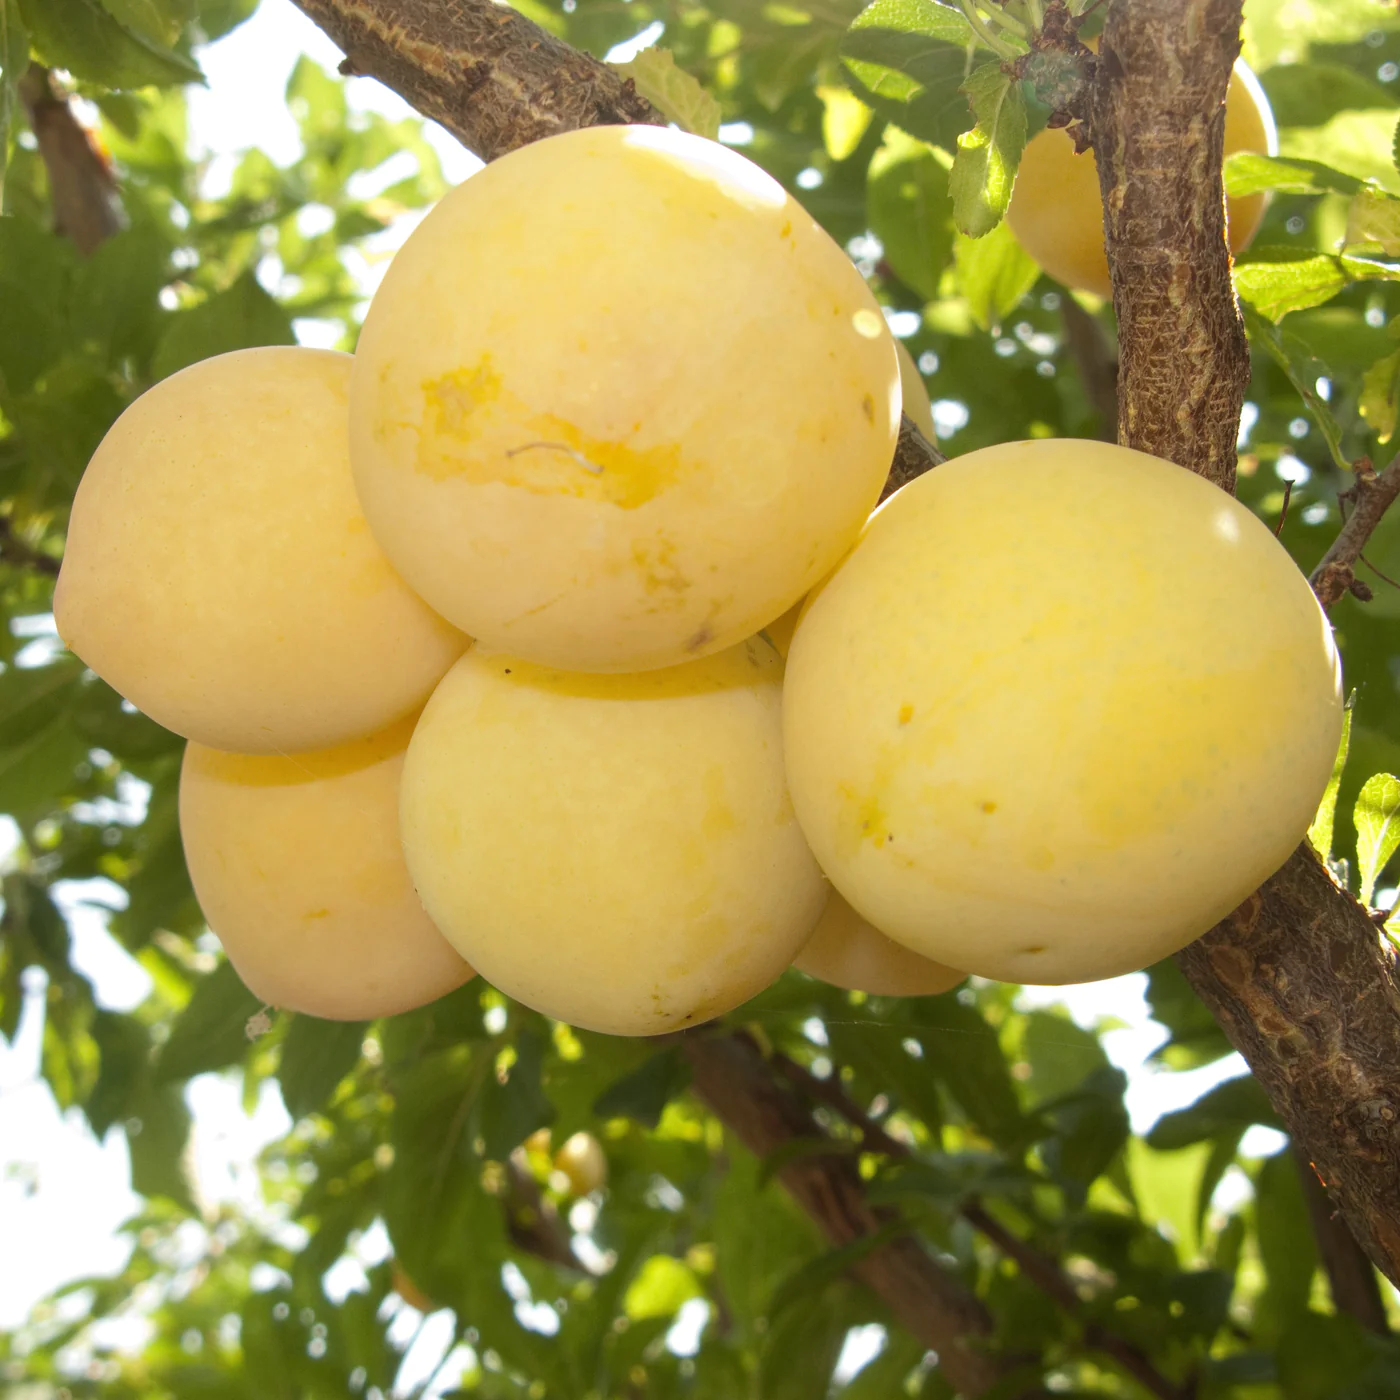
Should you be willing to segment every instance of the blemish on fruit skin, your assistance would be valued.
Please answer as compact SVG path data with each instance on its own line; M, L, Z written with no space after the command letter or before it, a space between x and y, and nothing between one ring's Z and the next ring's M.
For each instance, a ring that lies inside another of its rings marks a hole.
M1042 954L1047 950L1046 945L1035 944L1027 946L1021 950L1022 955L1033 956Z
M316 920L329 917L331 911L327 908L321 908L319 909L307 911L303 917L308 921Z
M901 726L906 725L911 721L914 713L914 707L910 703L905 703L901 707L898 713L898 722Z
M997 811L998 805L995 801L988 800L981 803L981 811L985 814L989 815L993 814Z
M629 443L594 437L557 414L541 411L507 386L491 355L486 353L475 363L422 382L424 403L415 464L417 471L437 481L462 480L475 485L498 484L517 487L536 494L573 496L605 502L629 510L642 506L675 483L685 469L679 444L673 442L638 448Z
M709 622L702 624L690 638L685 643L686 652L696 652L712 640L714 635Z
M873 396L868 393L862 399L862 411L868 422L873 424L874 420L875 408Z

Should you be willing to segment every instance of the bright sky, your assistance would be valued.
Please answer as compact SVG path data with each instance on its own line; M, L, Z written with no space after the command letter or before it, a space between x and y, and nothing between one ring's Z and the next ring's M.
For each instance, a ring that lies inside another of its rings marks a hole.
M42 979L32 983L15 1044L0 1043L0 1235L7 1259L25 1264L0 1270L0 1331L18 1327L41 1297L72 1278L117 1271L128 1250L117 1228L139 1203L129 1190L126 1141L118 1128L98 1144L76 1111L61 1116L38 1073L42 1026ZM279 162L292 161L300 150L296 127L282 96L294 63L303 52L331 71L341 59L336 47L287 0L264 0L255 18L200 55L210 87L190 93L192 147L215 156L208 179L225 180L237 151L258 146ZM1194 1073L1167 1074L1147 1068L1143 1061L1166 1036L1148 1017L1143 995L1146 979L1137 975L1077 988L1033 989L1025 994L1026 1004L1064 1003L1084 1026L1111 1016L1126 1027L1105 1034L1105 1051L1130 1077L1128 1103L1135 1129L1141 1131L1164 1112L1186 1105L1215 1083L1244 1071L1238 1055ZM255 1154L291 1126L276 1089L268 1085L254 1115L245 1117L235 1081L208 1074L193 1081L187 1094L195 1119L193 1166L204 1198L256 1205ZM74 934L74 963L93 980L101 1004L124 1011L138 1005L150 987L147 973L106 933L102 909L121 894L99 880L60 891ZM400 1389L410 1388L430 1372L451 1334L446 1315L438 1315L422 1333L400 1377ZM348 82L350 105L398 118L410 112L401 99L369 78ZM480 163L437 127L430 130L450 182L466 178ZM842 1358L848 1374L879 1347L879 1334L866 1331ZM1252 1129L1245 1150L1259 1155L1276 1150L1282 1139L1267 1129ZM376 250L385 255L408 235L413 219L385 233ZM362 275L367 293L383 273L383 257L365 264ZM382 1257L388 1242L375 1238L362 1243L366 1258ZM301 323L298 334L314 340L316 323ZM451 1384L450 1368L430 1395ZM13 843L0 828L0 854ZM703 1308L688 1329L693 1334L703 1318ZM639 38L655 41L655 26ZM675 1350L691 1349L677 1336Z

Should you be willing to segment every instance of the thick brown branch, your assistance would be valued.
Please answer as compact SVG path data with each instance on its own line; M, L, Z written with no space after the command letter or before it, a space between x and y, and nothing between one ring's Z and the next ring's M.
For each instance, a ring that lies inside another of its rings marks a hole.
M46 68L31 63L18 86L48 176L56 231L69 238L85 256L123 227L123 211L112 171L88 132L75 118L68 102Z
M1357 1244L1346 1223L1324 1188L1312 1164L1295 1143L1292 1150L1302 1183L1304 1198L1336 1311L1349 1314L1374 1334L1389 1334L1389 1324L1374 1265Z
M1330 607L1352 588L1356 581L1355 565L1371 535L1386 511L1400 495L1400 455L1396 455L1381 473L1377 474L1368 461L1363 460L1356 468L1356 482L1338 498L1351 511L1335 541L1314 570L1310 581L1324 607Z
M992 1320L982 1303L911 1236L900 1236L872 1250L852 1263L851 1271L872 1289L913 1337L937 1352L944 1377L965 1397L981 1396L1012 1372L1013 1364L986 1355L977 1344L992 1332ZM740 1033L722 1036L690 1035L683 1040L697 1093L749 1150L765 1157L798 1142L828 1142L802 1101L780 1083L749 1036ZM777 1173L782 1184L837 1248L873 1235L893 1218L869 1205L853 1158L833 1153L797 1156Z
M1006 1257L1013 1260L1025 1278L1083 1326L1085 1346L1113 1359L1120 1367L1161 1400L1189 1400L1189 1393L1163 1376L1140 1349L1096 1323L1083 1321L1084 1306L1072 1280L1050 1259L995 1218L976 1198L967 1199L957 1208L960 1215ZM773 1065L813 1101L826 1104L860 1132L864 1146L901 1161L914 1157L912 1151L872 1120L846 1093L836 1076L821 1080L785 1055L774 1055Z
M1274 877L1222 923L1177 955L1180 966L1285 1118L1293 1139L1325 1183L1357 1241L1389 1278L1400 1278L1400 1079L1400 991L1395 960L1365 909L1335 883L1306 842Z
M1239 43L1241 0L1130 0L1110 8L1090 100L1090 126L1103 196L1106 240L1119 325L1119 440L1125 445L1175 461L1232 491L1236 465L1235 442L1250 369L1245 336L1233 292L1224 227L1222 164L1225 95Z
M1121 0L1109 11L1090 107L1119 325L1121 441L1178 462L1229 488L1233 481L1239 411L1248 374L1247 350L1229 275L1221 177L1224 95L1238 44L1242 0ZM1393 1280L1400 1274L1400 994L1391 960L1365 910L1337 886L1305 845L1248 902L1177 957L1185 975L1253 1069L1299 1145L1329 1185L1357 1241Z
M489 0L294 0L346 54L346 70L378 79L426 116L435 120L487 162L538 139L589 125L666 122L664 117L636 92L631 82L595 59L568 46L505 5Z

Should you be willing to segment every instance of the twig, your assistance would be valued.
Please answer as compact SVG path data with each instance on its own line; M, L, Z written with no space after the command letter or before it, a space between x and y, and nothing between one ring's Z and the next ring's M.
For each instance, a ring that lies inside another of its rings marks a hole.
M903 415L895 453L887 480L880 497L882 501L907 484L934 467L943 464L947 459L941 451L925 439L918 427L907 415Z
M1023 1276L1082 1325L1085 1345L1110 1357L1160 1400L1191 1400L1189 1390L1177 1386L1157 1371L1149 1358L1130 1343L1095 1322L1082 1320L1083 1302L1069 1277L1048 1257L999 1222L974 1196L957 1206L958 1214L1006 1256L1015 1261ZM782 1053L772 1056L772 1065L807 1096L831 1108L860 1132L864 1145L897 1160L912 1160L915 1155L908 1146L893 1138L848 1096L835 1074L822 1080Z
M8 515L0 514L0 560L14 567L26 569L52 577L57 577L60 569L60 561L52 556L36 549L15 532L13 522Z
M48 177L57 232L70 238L84 256L89 255L106 239L124 227L124 218L116 182L110 167L88 131L76 119L65 96L56 85L49 70L33 62L19 81L19 89Z
M1339 501L1349 503L1352 508L1334 542L1312 573L1310 581L1323 607L1330 607L1352 589L1356 580L1354 566L1385 512L1400 494L1400 453L1377 475L1368 459L1363 459L1356 464L1354 484L1339 496Z

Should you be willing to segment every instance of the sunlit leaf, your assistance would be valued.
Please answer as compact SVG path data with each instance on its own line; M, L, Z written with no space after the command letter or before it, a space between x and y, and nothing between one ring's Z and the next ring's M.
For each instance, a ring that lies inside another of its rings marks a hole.
M982 237L1000 224L1009 203L1017 169L1027 138L1027 116L1024 96L1019 83L1003 72L1000 63L986 63L974 71L963 84L977 121L973 129L958 138L957 152L948 181L955 225L961 233L974 238Z
M698 80L677 65L674 54L670 49L653 46L644 50L631 60L612 64L615 69L633 82L639 94L684 130L711 139L717 139L722 116L719 102Z
M1360 887L1359 898L1363 904L1370 904L1377 880L1400 843L1400 779L1390 774L1376 774L1363 785L1355 805L1353 818L1357 833L1357 864Z

